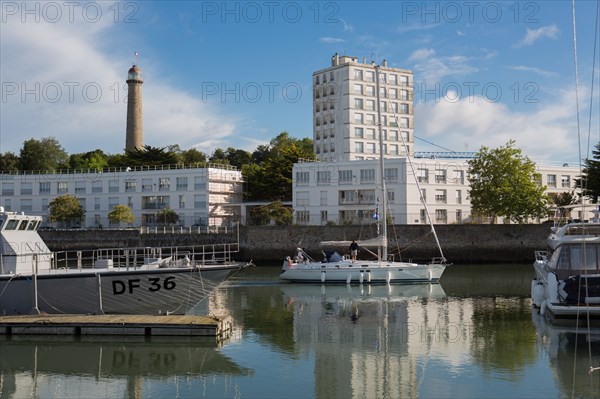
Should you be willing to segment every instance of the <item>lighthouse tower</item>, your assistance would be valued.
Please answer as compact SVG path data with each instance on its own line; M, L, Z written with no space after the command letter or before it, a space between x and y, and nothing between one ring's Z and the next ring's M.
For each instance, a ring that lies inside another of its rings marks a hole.
M142 111L142 96L141 87L143 83L141 75L141 71L135 64L128 70L128 78L126 82L128 86L127 117L126 134L126 150L142 149L144 145L143 134Z

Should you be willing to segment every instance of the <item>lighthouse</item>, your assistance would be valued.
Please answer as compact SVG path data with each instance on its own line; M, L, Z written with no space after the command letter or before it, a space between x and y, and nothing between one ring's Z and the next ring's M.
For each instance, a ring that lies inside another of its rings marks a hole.
M128 86L127 117L126 134L126 150L142 149L144 145L143 134L142 111L142 96L141 87L143 83L141 75L141 70L135 64L128 70L128 77L126 82Z

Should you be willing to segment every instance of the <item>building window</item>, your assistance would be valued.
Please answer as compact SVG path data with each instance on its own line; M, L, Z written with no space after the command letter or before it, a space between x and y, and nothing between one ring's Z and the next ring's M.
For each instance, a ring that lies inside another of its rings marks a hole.
M14 194L14 183L3 183L2 186L2 195L7 196L13 196Z
M439 190L435 190L435 202L439 204L440 203L444 204L447 203L446 190L442 190L438 189Z
M457 223L462 222L462 210L458 209L457 211L456 209L456 221Z
M423 183L429 183L428 174L428 169L420 168L418 169L417 170L417 174L418 182Z
M369 154L375 154L375 143L366 143L366 153Z
M355 142L355 152L359 153L363 153L364 151L364 146L363 142Z
M397 89L393 88L390 88L388 91L390 100L391 99L397 99L398 97L398 93Z
M39 185L39 194L50 194L51 190L51 187L50 182L40 182Z
M329 171L317 171L317 184L321 184L319 185L326 184L330 184L330 180L331 172Z
M133 197L132 196L128 196L127 199L127 206L131 209L133 209L134 205Z
M181 209L185 208L185 195L179 195L179 208Z
M125 191L128 192L136 192L137 180L126 180L125 183Z
M365 71L364 77L365 75L365 80L369 82L373 82L375 81L374 76L375 78L374 71Z
M365 123L368 125L374 125L375 123L375 115L373 114L366 114L365 117Z
M102 181L93 181L92 184L92 193L102 193L103 191L103 186Z
M371 97L375 96L375 87L373 86L366 86L366 95Z
M366 100L365 105L366 103L366 105L365 109L367 110L374 111L375 109L374 101L372 100Z
M354 94L363 95L363 86L360 84L354 84L353 89L354 90Z
M427 198L426 189L421 189L421 200L423 203L427 203Z
M397 75L395 74L389 74L388 77L388 81L390 84L397 85Z
M435 211L435 215L436 223L441 223L446 224L447 222L447 210L445 209L436 209Z
M556 188L556 175L548 175L547 178L547 186L550 188Z
M438 183L446 183L446 170L440 169L436 169L435 172L435 182Z
M397 146L399 145L394 144L390 145L390 155L399 155L398 149L399 147Z
M31 195L33 192L33 183L29 182L22 182L21 185L20 189L21 195Z
M94 210L100 210L101 208L101 199L99 197L95 197L94 202Z
M21 203L20 210L23 212L27 213L31 213L33 209L32 204L32 199L21 199Z
M310 220L310 211L297 211L296 214L297 223L308 224L309 224Z
M113 210L115 206L119 205L119 198L117 197L109 197L109 210Z
M392 190L387 190L387 197L388 203L395 203L395 192Z
M355 69L354 72L354 79L362 81L363 79L363 71L359 69Z
M464 171L460 170L454 170L454 183L459 184L464 184Z
M398 180L398 169L396 168L386 168L384 171L384 175L387 182L397 182Z
M159 191L169 191L170 189L170 178L159 178Z
M361 113L354 113L354 122L362 124L363 122L363 114Z
M356 202L356 196L357 192L354 190L348 190L346 191L340 191L339 194L339 203L340 205L349 204L355 204Z
M176 190L181 191L187 191L188 189L188 178L186 177L177 177L176 180Z
M409 128L409 119L404 117L403 117L399 119L400 125L400 127L403 128Z
M361 169L360 172L360 182L363 183L370 183L375 182L375 170L373 169Z
M408 90L403 90L405 89L401 90L400 91L400 100L407 101L409 101L409 97Z
M321 224L326 224L328 221L328 211L326 210L322 210L320 213Z
M320 205L322 206L326 206L328 201L327 200L327 191L320 191Z
M409 104L405 103L401 103L400 106L400 113L403 114L409 114Z
M363 100L359 98L356 98L355 101L355 108L358 109L363 109Z
M153 184L152 179L143 179L142 182L142 190L143 192L152 191L153 189Z
M194 190L205 190L206 188L206 184L205 177L195 177L194 180Z
M400 75L399 77L400 85L404 87L408 87L408 76L404 75Z
M340 183L352 183L353 181L353 177L352 170L340 170L338 173L339 184Z
M421 209L420 212L420 216L419 220L421 224L423 224L427 223L427 215L425 209Z
M570 188L570 176L568 175L562 175L561 178L561 187L566 188Z
M309 172L296 172L296 184L299 185L308 185L309 183Z

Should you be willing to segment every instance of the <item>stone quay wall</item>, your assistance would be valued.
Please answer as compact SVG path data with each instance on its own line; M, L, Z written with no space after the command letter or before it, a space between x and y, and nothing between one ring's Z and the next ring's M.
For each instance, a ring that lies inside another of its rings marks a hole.
M445 258L451 263L526 263L534 261L534 250L546 250L546 239L550 231L550 224L524 225L437 225L435 230ZM361 240L377 236L375 226L240 226L239 234L240 252L233 257L237 260L246 261L252 259L255 264L276 263L282 261L287 256L294 256L298 247L302 247L312 257L318 260L322 258L320 241ZM136 230L91 230L87 231L43 231L39 233L52 251L97 249L102 248L187 246L196 245L230 243L237 241L239 232L202 234L141 234ZM399 225L389 227L389 253L394 255L396 260L424 261L440 256L430 226L418 225ZM359 253L359 258L370 258L363 248ZM336 249L344 254L349 252L346 247Z

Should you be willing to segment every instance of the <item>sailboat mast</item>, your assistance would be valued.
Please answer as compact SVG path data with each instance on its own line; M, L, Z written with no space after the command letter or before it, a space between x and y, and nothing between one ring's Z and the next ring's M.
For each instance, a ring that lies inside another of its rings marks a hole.
M387 262L387 196L384 172L384 149L381 117L380 94L380 78L379 65L375 64L376 89L377 111L377 119L379 139L379 177L382 189L382 208L378 222L381 223L382 229L382 254L380 259Z

